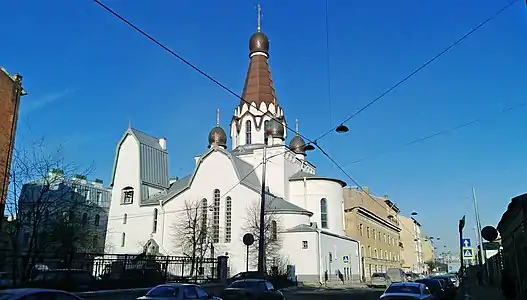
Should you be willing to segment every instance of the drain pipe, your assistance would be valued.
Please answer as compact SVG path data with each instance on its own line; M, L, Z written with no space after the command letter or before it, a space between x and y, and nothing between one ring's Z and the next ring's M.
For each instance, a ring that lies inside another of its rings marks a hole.
M317 269L319 277L319 282L322 284L324 281L322 271L322 258L321 239L321 230L320 230L317 225L316 231L317 235L317 256L318 258Z

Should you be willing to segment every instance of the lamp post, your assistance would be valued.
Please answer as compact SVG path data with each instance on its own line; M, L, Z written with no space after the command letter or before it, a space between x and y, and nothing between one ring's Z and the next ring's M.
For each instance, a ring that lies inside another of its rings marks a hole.
M465 215L463 215L463 217L459 220L458 224L459 238L460 261L460 276L461 280L463 280L464 274L464 270L463 251L463 230L465 226Z

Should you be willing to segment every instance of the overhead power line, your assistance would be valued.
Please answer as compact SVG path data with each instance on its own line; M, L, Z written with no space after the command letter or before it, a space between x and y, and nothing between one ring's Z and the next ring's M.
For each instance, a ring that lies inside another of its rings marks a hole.
M489 118L480 118L458 124L449 128L432 133L412 140L398 146L392 146L373 154L354 160L342 166L345 167L368 160L381 155L397 150L399 148L407 147L416 144L450 133L482 122L489 119L492 119L492 117ZM496 115L492 116L496 117L505 113L511 112L524 107L527 106L527 102L526 102L500 110Z
M447 47L431 58L419 67L411 72L406 76L396 83L387 89L378 96L369 102L364 106L335 126L330 129L315 139L314 140L315 142L326 136L332 132L337 129L337 127L349 121L358 115L366 110L371 106L383 98L388 94L397 88L409 79L424 69L432 63L451 50L470 36L485 25L494 19L503 12L510 7L520 0L514 0L509 2L491 15L491 16L486 19L478 24L458 39L452 43Z

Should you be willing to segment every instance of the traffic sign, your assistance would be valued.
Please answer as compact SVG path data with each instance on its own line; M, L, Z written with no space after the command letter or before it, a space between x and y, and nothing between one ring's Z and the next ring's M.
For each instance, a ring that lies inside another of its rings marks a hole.
M463 247L471 247L471 242L470 238L463 238L461 242Z
M453 268L451 264L450 266L449 264L448 269L449 272L453 270Z
M470 247L463 247L463 260L473 260L475 257L474 249Z
M348 264L350 263L349 256L350 255L344 255L342 258L344 264Z

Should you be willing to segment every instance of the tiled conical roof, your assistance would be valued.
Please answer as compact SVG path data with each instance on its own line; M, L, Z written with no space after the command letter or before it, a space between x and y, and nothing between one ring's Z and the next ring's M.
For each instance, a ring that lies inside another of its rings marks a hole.
M268 60L269 42L267 37L262 32L256 32L251 38L249 43L250 53L250 61L244 87L242 94L242 98L252 104L254 102L259 109L261 103L265 103L267 107L272 102L276 107L277 103L277 99ZM241 106L247 102L241 100L240 105Z

